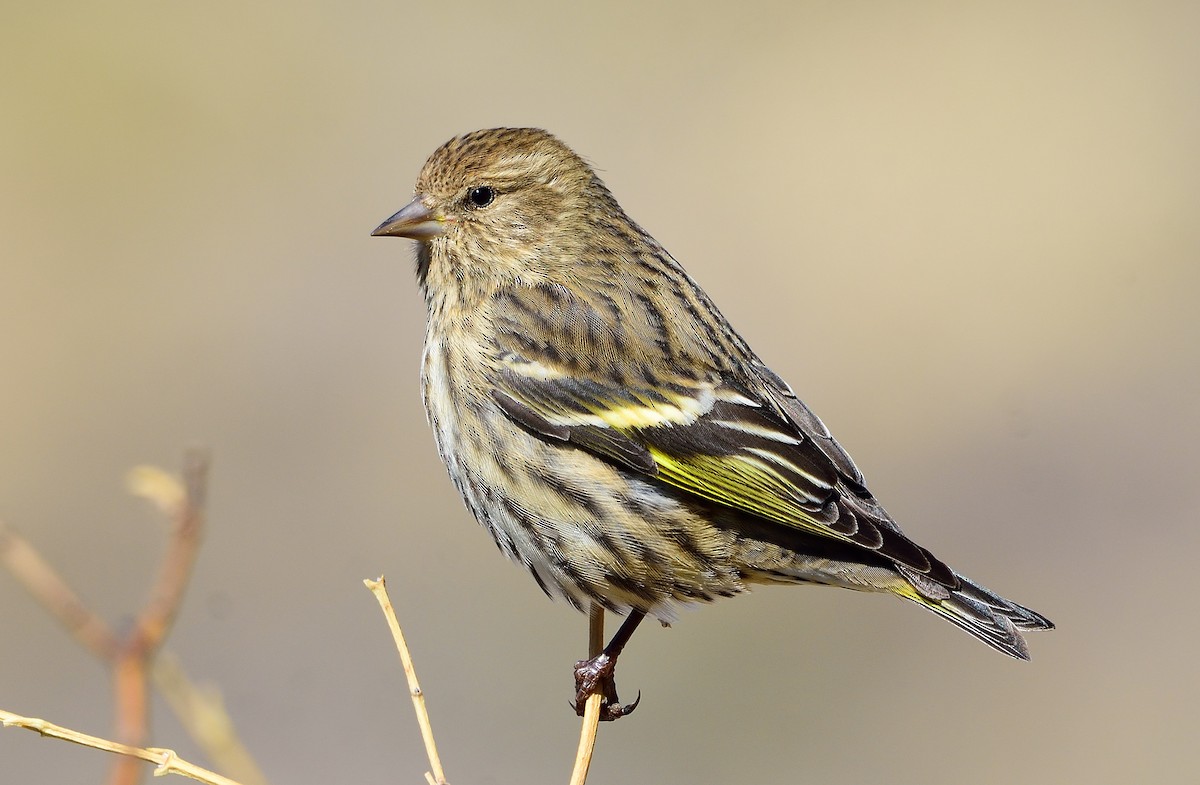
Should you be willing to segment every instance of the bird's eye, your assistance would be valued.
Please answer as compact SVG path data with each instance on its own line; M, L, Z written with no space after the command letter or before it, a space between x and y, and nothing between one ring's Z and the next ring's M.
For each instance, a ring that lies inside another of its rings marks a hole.
M480 208L485 207L492 203L496 195L494 189L488 186L480 186L472 188L468 193L467 198L471 206Z

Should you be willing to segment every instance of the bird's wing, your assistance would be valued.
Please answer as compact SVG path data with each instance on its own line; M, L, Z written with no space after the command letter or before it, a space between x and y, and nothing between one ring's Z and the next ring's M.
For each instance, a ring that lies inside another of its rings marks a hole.
M903 535L863 486L859 471L821 423L778 377L757 362L748 364L749 380L733 381L716 372L680 378L661 368L653 371L657 384L620 383L593 368L587 374L558 361L561 351L539 352L527 342L521 352L506 351L495 379L493 399L512 421L546 440L572 444L637 473L656 478L683 491L781 525L860 546L886 556L906 570L945 586L957 586L957 579L947 567Z

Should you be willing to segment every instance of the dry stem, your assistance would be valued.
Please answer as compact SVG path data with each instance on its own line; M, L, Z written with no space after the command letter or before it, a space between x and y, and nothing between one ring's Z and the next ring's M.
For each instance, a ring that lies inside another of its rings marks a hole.
M25 717L0 709L0 724L32 730L43 736L59 739L113 753L122 756L122 760L140 759L156 765L155 776L171 773L187 777L212 785L240 785L236 781L198 766L178 757L174 751L161 748L145 748L124 744L85 734L38 719Z
M0 521L0 562L53 618L57 619L79 644L113 669L118 735L135 746L145 738L148 706L148 673L188 732L211 759L249 785L265 785L265 778L232 729L232 724L218 696L191 684L176 661L158 655L180 606L198 550L203 521L203 506L209 460L203 452L193 451L185 455L182 481L155 467L139 467L129 474L130 491L154 503L171 521L171 537L152 589L129 634L120 639L102 618L92 612L53 567L44 560L33 545ZM140 777L133 761L128 759L113 770L112 781L130 784Z
M586 702L581 731L581 735L570 785L584 785L588 774L596 740L603 696L598 692L589 696ZM593 658L600 654L604 645L604 608L595 602L590 608L589 619L589 658Z
M425 776L430 785L448 785L438 755L426 707L424 694L419 685L408 648L388 594L384 577L380 576L377 580L364 579L364 584L373 592L385 615L396 645L408 683L410 693L432 772L426 772ZM588 773L596 739L603 696L598 693L590 696L586 702L579 745L571 778L570 785L584 785ZM592 605L589 617L589 657L595 657L604 649L604 611L600 605Z
M134 746L140 746L148 736L149 690L149 673L151 664L166 638L177 614L194 566L203 526L203 507L209 462L204 454L192 450L185 455L183 484L167 473L151 467L140 467L130 474L131 490L155 503L171 518L171 535L154 584L128 635L120 642L113 668L118 736ZM136 785L141 775L132 759L125 757L116 764L110 781L115 785Z
M423 693L418 682L410 653L387 592L385 578L381 576L376 580L364 580L364 584L372 591L381 607L393 636L407 680L410 694L431 768L431 772L426 772L426 778L431 785L448 785L437 751Z
M120 643L106 623L92 612L31 544L18 533L0 521L0 562L51 616L58 620L81 646L103 661L111 662L115 657Z

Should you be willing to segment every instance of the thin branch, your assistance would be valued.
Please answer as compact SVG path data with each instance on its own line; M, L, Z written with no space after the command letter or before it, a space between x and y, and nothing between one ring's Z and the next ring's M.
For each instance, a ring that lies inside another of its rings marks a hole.
M141 746L149 736L149 697L145 663L135 656L128 655L122 652L117 659L112 673L116 735L130 746ZM108 780L109 785L136 785L141 779L141 769L133 758L123 755L114 761Z
M145 705L145 666L150 665L153 682L181 723L212 762L247 785L266 785L266 778L238 738L218 693L203 689L191 683L176 660L159 652L179 606L199 542L199 527L209 459L199 452L185 455L184 482L155 467L140 467L129 473L129 491L154 503L173 523L173 537L148 601L127 639L123 640L80 599L63 578L22 535L0 522L0 565L7 569L41 606L84 648L113 670L118 700L126 702L120 711L121 719L137 718ZM130 740L138 736L137 729L126 727L121 736ZM140 656L152 657L152 661L139 664ZM123 777L133 776L127 768Z
M0 521L0 562L50 615L61 623L78 643L104 662L111 662L115 657L120 644L104 620L93 613L59 575L24 537Z
M112 753L128 758L135 758L155 764L154 775L175 774L187 777L212 785L240 785L236 781L198 766L178 757L174 751L161 748L145 748L128 745L85 734L38 719L25 717L0 709L0 723L5 727L18 727L37 732L42 736L55 738Z
M209 458L204 452L192 450L185 454L182 488L175 477L152 467L139 467L130 474L131 491L152 501L171 517L172 524L171 537L156 580L143 607L136 620L135 629L127 645L148 659L160 648L178 612L195 563L203 527Z
M171 520L171 535L156 578L130 632L120 644L113 667L115 700L118 736L131 745L141 746L149 734L149 674L152 663L167 636L180 608L198 553L204 518L203 511L209 462L207 455L199 451L190 451L184 455L183 483L158 468L142 466L130 473L130 491L155 503ZM129 757L117 761L110 778L111 785L136 785L141 773Z
M231 775L245 785L267 785L267 779L239 737L217 689L193 686L176 658L169 651L162 651L155 660L152 675L155 686L189 735L199 746L213 767Z
M438 754L425 702L425 696L419 685L410 653L387 592L385 578L381 576L376 580L364 580L364 584L373 592L386 618L397 648L406 677L411 697L432 772L427 772L425 776L430 785L448 785Z
M586 702L579 745L573 770L570 785L584 785L587 777L594 750L598 728L603 695L598 692L589 696ZM589 658L594 658L602 652L604 645L604 608L596 603L592 603L589 615Z

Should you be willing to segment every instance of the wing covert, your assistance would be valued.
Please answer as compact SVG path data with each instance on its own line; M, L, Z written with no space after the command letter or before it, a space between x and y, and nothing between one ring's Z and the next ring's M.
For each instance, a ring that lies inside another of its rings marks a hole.
M788 385L754 357L729 370L661 361L645 346L606 344L594 348L586 363L570 334L557 323L574 312L555 302L542 328L532 333L504 326L491 397L510 420L546 441L573 445L622 467L694 495L779 525L864 547L944 586L957 587L957 578L950 569L905 536L866 489L859 470L821 422L797 397ZM603 356L618 350L626 365L602 361ZM575 299L574 310L587 307Z

